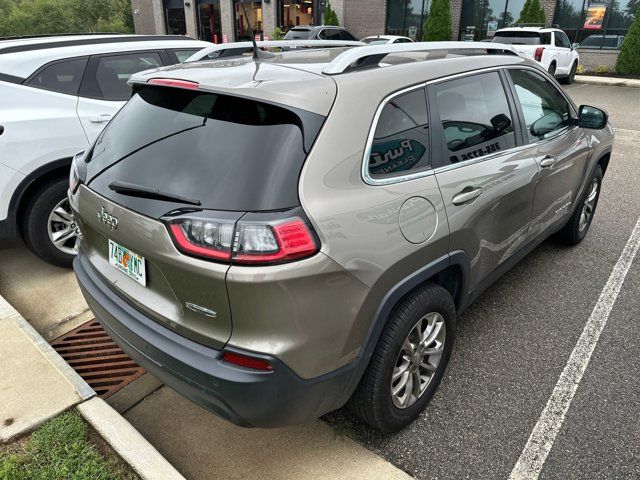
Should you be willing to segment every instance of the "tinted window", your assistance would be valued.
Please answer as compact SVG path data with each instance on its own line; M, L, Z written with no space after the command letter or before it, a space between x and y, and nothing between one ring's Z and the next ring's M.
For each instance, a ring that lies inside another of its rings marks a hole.
M306 128L307 121L318 120L321 126L322 116L231 96L161 87L146 87L139 90L121 110L98 138L87 164L87 175L91 188L108 197L139 212L154 216L161 215L178 206L117 194L107 187L116 180L155 188L201 201L203 208L242 211L284 209L298 204L298 177L306 155L303 133L313 141L318 129Z
M67 94L77 94L87 61L87 59L78 59L55 63L46 67L36 75L29 79L28 84L32 86Z
M571 124L571 117L569 104L560 92L549 82L541 76L528 70L517 70L511 69L509 72L514 83L518 99L521 106L529 139L531 143L551 137Z
M96 81L99 92L99 96L107 100L124 101L130 98L131 94L131 88L127 83L130 77L135 73L161 66L162 64L159 54L154 52L146 52L143 53L108 56L99 58L96 73Z
M453 80L438 84L435 88L439 114L442 124L449 154L450 162L455 163L506 150L515 146L515 137L512 118L503 87L498 73L492 72Z
M191 49L189 50L174 50L174 52L179 62L182 63L186 61L187 59L200 50L201 49Z
M560 38L561 43L562 47L567 48L571 48L571 44L568 37L567 36L564 32L556 32L556 36L557 34Z
M541 34L537 32L523 31L522 32L516 31L497 31L493 37L492 42L497 43L520 45L537 45L544 44Z
M284 39L285 40L300 39L309 39L311 36L311 30L307 29L291 29L285 34Z
M325 29L320 32L319 36L321 39L332 40L342 40L341 35L341 31L337 29Z
M377 123L369 159L369 172L372 178L383 178L405 174L428 169L431 165L428 144L429 132L427 115L426 98L424 89L420 89L395 97L384 106Z
M556 47L560 47L564 46L562 44L560 35L556 32L554 36L554 42Z
M355 39L350 33L345 30L342 30L341 33L341 39L343 40L350 41L354 41Z

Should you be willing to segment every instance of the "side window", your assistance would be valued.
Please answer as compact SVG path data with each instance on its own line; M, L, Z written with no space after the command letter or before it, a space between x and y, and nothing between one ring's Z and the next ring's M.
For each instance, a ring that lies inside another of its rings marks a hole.
M516 93L523 112L527 132L530 144L556 135L560 131L571 125L571 116L569 104L562 94L549 82L540 75L528 70L509 69L509 73L515 86Z
M559 33L560 32L554 32L554 36L555 44L556 47L563 47L561 37Z
M318 35L318 38L322 39L326 39L326 30L321 30Z
M53 64L46 67L28 80L27 84L35 87L67 94L77 95L81 80L87 63L87 58L82 59L70 60Z
M369 172L372 178L381 179L429 169L431 165L428 146L429 130L427 112L425 88L421 88L395 97L386 103L382 110L377 123L369 156Z
M443 129L451 163L465 161L509 149L515 146L515 136L512 117L502 83L497 72L491 72L448 81L435 86L435 90L439 114Z
M173 50L173 52L177 58L180 63L184 63L187 59L200 50L201 49L190 49L188 50Z
M340 34L340 38L341 40L350 41L354 41L355 39L350 33L345 30L342 30Z
M325 35L325 39L330 40L341 40L341 31L337 29L328 29L324 31Z
M107 100L118 101L125 101L129 99L131 95L131 89L127 82L134 73L162 66L162 64L159 54L155 52L144 52L142 53L128 54L108 56L101 57L98 62L96 71L95 78L99 92L99 96Z
M565 48L571 48L571 43L569 39L565 33L563 32L559 32L558 34L560 35L562 46Z

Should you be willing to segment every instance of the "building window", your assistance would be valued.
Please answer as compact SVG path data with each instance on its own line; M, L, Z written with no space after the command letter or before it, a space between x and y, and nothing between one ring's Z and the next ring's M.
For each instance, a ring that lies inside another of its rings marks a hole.
M319 0L278 0L278 24L282 30L286 31L295 26L303 25L302 26L323 24L319 10Z
M254 35L259 35L262 39L262 35L269 32L263 32L263 20L262 1L252 1L242 0L234 2L235 6L234 12L235 14L235 34L236 41L246 41L251 40L251 28L253 30Z
M553 22L566 32L572 43L579 43L581 48L613 49L619 49L638 9L639 3L635 0L558 0L555 10Z
M186 24L184 8L182 0L164 0L163 3L165 15L166 27L166 33L170 35L186 35Z
M387 0L387 15L386 34L393 35L406 36L415 41L420 41L422 37L424 24L427 16L430 0Z
M460 25L460 40L475 40L477 41L492 37L497 29L508 27L514 24L520 16L525 0L463 0Z
M215 43L222 43L221 15L220 12L220 0L198 0L198 33L201 40L209 41Z

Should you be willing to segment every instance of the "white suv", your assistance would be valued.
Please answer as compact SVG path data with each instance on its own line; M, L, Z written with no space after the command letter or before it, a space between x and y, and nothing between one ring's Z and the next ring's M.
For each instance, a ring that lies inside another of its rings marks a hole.
M577 50L563 31L556 28L534 27L511 27L497 30L491 42L510 44L519 55L537 61L551 74L564 83L572 83L574 79L579 62L579 55Z
M131 75L140 71L181 62L210 43L179 36L93 35L68 35L0 40L0 177L0 247L14 246L19 233L34 252L48 262L61 266L70 266L77 249L78 231L66 199L70 163L75 153L86 148L130 97L131 90L127 82Z

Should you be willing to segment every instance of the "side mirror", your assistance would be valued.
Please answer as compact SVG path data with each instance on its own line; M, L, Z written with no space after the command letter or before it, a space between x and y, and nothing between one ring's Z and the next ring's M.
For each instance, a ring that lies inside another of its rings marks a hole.
M573 43L571 48L574 50L578 48L579 48L579 43Z
M608 116L607 112L596 107L586 105L582 105L579 107L578 120L578 126L590 129L601 129L605 128L608 122Z
M533 136L537 137L541 137L557 129L558 125L560 125L563 121L562 117L555 112L551 112L536 120L530 127L530 132Z

